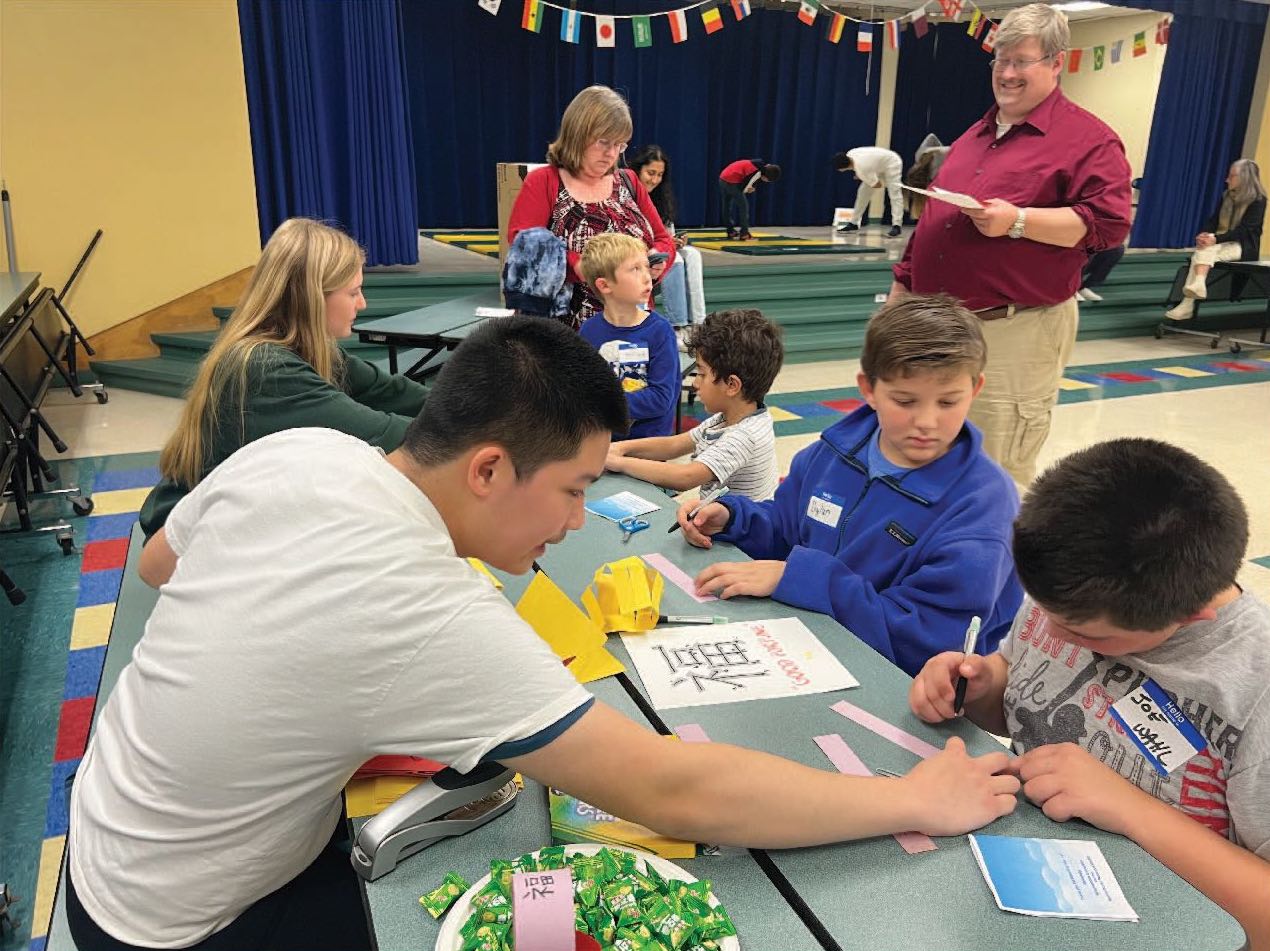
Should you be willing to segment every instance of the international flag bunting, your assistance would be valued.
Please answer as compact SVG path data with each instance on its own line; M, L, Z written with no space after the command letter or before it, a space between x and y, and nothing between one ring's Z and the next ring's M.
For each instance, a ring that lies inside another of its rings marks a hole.
M910 15L914 31L916 37L921 38L927 33L928 25L925 5L913 11Z
M939 0L943 15L950 20L954 22L958 20L962 12L963 6L963 0Z
M522 15L521 25L523 29L536 33L540 32L542 24L542 7L539 0L525 0Z
M669 22L673 42L677 44L686 40L687 36L687 22L684 10L671 11L666 14Z
M1082 62L1083 50L1079 48L1075 48L1068 51L1067 68L1069 73L1078 73Z
M1168 18L1164 18L1157 24L1155 38L1156 45L1166 45L1169 41L1169 37L1171 26L1171 20Z
M1146 43L1146 36L1145 31L1135 33L1134 38L1133 55L1135 58L1146 54L1147 50Z
M1120 63L1121 54L1124 40L1117 40L1111 47L1110 59L1112 64Z
M871 24L862 23L859 27L857 38L857 50L861 52L871 52L873 48L874 30Z
M992 52L995 47L997 33L999 25L994 22L987 31L985 36L981 44L981 48L986 52ZM985 18L985 24L988 22Z
M800 0L798 15L798 19L806 25L810 26L813 25L820 7L820 0Z
M828 38L829 42L836 44L840 42L845 26L846 18L843 14L834 13L829 29Z
M478 5L492 15L496 16L499 12L502 0L478 0ZM1157 35L1158 37L1158 28Z
M749 0L730 0L732 9L736 20L740 20L750 15L750 5Z
M646 48L652 46L652 32L649 16L636 15L631 18L633 37L633 45L637 48Z
M891 49L898 49L900 41L900 32L903 26L902 21L896 19L894 20L888 20L886 24L886 30L888 43Z
M616 30L614 16L595 15L596 47L615 47Z
M701 16L702 22L706 33L711 34L720 30L723 28L723 22L720 11L717 7L712 6L702 11Z
M575 44L580 43L582 14L573 9L566 9L561 11L561 19L560 40Z
M1097 71L1104 69L1105 59L1105 46L1095 46L1093 53L1094 70Z
M967 35L978 38L980 29L983 19L982 12L976 7L968 22Z

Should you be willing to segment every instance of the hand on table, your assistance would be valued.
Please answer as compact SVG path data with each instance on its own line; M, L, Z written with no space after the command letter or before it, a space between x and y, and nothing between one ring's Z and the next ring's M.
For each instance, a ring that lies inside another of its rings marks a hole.
M971 219L975 226L983 235L993 238L1005 236L1017 219L1018 207L1006 201L994 198L983 201L983 209L961 209L962 214Z
M606 458L605 465L606 470L616 472L625 472L627 456L624 443L615 443L610 445Z
M956 681L961 676L967 676L966 702L972 702L982 697L991 685L990 669L986 658L977 654L965 655L957 651L947 651L936 655L928 660L912 682L909 693L910 709L926 723L939 723L957 716L954 707Z
M769 597L777 587L783 575L787 563L775 560L760 560L748 562L726 562L712 565L702 570L695 579L698 594L712 593L723 599L744 595L754 597Z
M1084 749L1071 742L1038 747L1011 761L1010 771L1022 781L1024 794L1052 820L1061 821L1079 818L1110 832L1125 834L1131 817L1146 804L1154 803L1154 798L1102 763Z
M1007 771L1009 760L1003 751L976 757L970 757L961 738L951 737L943 751L921 762L899 781L906 794L913 797L914 815L920 818L914 830L930 835L959 835L978 828L1012 812L1017 804L1015 796L1020 787L1018 779Z
M696 501L689 501L681 504L677 512L677 520L687 541L694 546L708 549L712 547L711 536L723 530L731 516L730 510L721 503L713 502L704 507L690 523L687 518L700 503Z

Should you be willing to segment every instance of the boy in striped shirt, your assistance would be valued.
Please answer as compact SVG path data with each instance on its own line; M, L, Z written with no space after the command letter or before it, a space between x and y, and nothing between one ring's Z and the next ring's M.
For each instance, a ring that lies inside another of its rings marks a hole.
M704 408L713 415L687 433L612 443L605 467L678 492L698 487L705 493L726 483L731 493L762 501L773 497L778 481L773 423L763 401L783 363L782 330L753 308L715 312L689 330L685 346L698 362L693 387ZM671 461L691 453L689 461Z

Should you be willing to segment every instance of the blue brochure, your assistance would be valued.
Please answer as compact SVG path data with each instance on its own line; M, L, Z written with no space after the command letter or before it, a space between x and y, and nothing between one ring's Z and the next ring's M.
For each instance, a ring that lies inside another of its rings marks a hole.
M588 501L585 506L587 511L615 522L627 517L638 516L659 510L660 506L628 491L624 491L602 499Z
M987 835L969 835L971 847L999 908L1006 911L1029 915L1105 920L1137 921L1138 917L1126 899L1111 869L1096 842L1084 840L1058 840Z

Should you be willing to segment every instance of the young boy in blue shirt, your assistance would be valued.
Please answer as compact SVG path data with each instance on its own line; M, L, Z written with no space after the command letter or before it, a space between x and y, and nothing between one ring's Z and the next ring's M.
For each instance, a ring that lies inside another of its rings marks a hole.
M986 350L977 318L948 295L906 296L882 308L869 322L857 381L866 404L823 432L819 441L798 453L773 500L760 503L729 494L687 520L696 503L682 505L678 517L689 543L710 548L712 540L733 542L756 561L718 563L702 571L695 581L700 592L765 597L830 615L910 675L917 673L932 655L959 648L972 617L982 618L980 650L992 651L1005 633L1023 597L1010 555L1011 522L1019 507L1016 489L1006 473L983 453L981 434L965 417L982 384Z
M647 246L631 235L608 233L590 239L579 261L578 270L603 301L603 311L589 318L580 329L581 336L595 347L613 369L626 394L631 423L628 435L614 434L614 440L671 435L674 431L674 416L680 388L678 345L673 329L663 316L645 309L652 287Z
M965 715L982 728L1010 737L1018 758L1011 761L1025 794L1053 820L1080 819L1129 838L1240 921L1253 951L1270 948L1270 699L1265 670L1270 651L1270 607L1237 584L1249 536L1247 511L1231 484L1212 467L1178 447L1150 439L1126 438L1102 442L1064 458L1033 483L1014 527L1013 549L1018 573L1028 595L998 653L966 657L957 650L932 657L910 687L910 708L932 724L953 718L956 678L966 676Z

